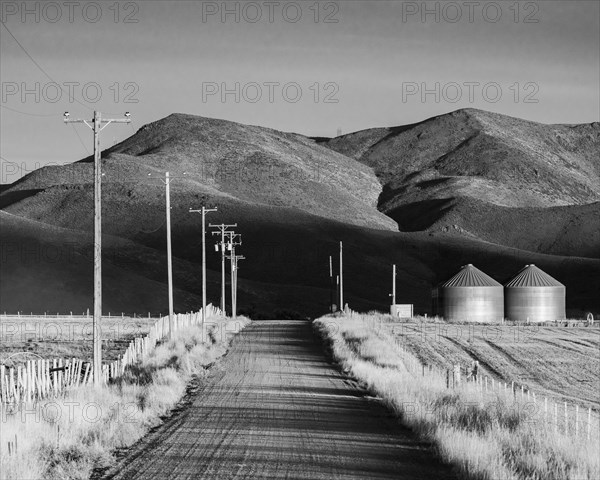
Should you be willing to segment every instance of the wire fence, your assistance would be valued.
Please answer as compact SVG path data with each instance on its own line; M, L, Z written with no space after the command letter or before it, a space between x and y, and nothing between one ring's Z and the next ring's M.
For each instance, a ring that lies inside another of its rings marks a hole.
M0 321L4 321L20 319L29 319L33 320L44 319L82 319L91 320L94 316L88 312L82 312L81 314L70 312L66 314L58 312L56 314L47 312L41 313L31 313L18 312L15 314L8 314L5 312L0 315ZM161 313L157 315L149 312L145 316L145 314L118 312L108 312L108 314L102 315L103 319L129 318L148 319L154 318L158 319L163 317Z
M0 365L0 403L6 405L12 405L36 401L46 398L58 396L75 387L90 384L93 380L91 370L91 363L76 358L68 359L59 358L57 359L47 359L27 360L25 364L14 367L10 367L4 364ZM144 358L154 349L158 342L170 335L169 315L157 319L146 335L132 339L120 359L102 365L103 382L107 383L123 374L128 366L136 363ZM202 320L202 310L194 313L178 314L173 315L173 328L174 332L200 324ZM221 315L221 310L208 304L205 318Z
M512 381L503 381L486 374L469 375L468 369L458 364L449 365L445 368L423 362L408 348L406 340L393 329L394 324L385 322L380 319L361 315L366 324L380 334L393 340L398 350L402 353L401 357L405 368L414 377L428 377L428 382L444 384L447 389L465 393L465 397L476 400L479 405L490 406L499 401L510 406L525 416L529 422L544 425L546 430L567 436L590 441L600 441L600 413L597 409L540 395L524 384ZM360 315L349 310L346 314L351 316Z

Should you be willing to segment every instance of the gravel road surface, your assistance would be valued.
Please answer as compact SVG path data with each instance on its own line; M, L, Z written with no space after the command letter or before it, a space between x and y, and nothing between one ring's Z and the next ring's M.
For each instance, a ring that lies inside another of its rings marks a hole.
M258 478L281 479L455 479L451 469L436 459L428 448L400 425L377 400L369 397L328 363L321 346L315 339L309 321L255 321L236 337L228 354L212 368L209 376L191 396L189 403L132 447L104 477L115 479L254 479Z

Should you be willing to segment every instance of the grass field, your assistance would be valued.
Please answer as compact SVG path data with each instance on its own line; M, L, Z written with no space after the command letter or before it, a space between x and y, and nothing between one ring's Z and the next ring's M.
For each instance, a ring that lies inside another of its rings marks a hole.
M521 375L532 371L542 384L546 377L551 379L570 372L566 365L562 370L549 367L550 372L544 375L542 365L531 371L526 364L535 363L533 355L539 355L542 361L556 352L545 350L534 339L528 338L519 354L515 350L522 342L491 341L488 333L463 337L467 343L461 348L457 331L469 329L468 325L426 325L433 332L433 327L449 329L438 340L427 338L415 323L398 325L390 315L367 315L353 314L349 316L326 316L315 320L315 327L322 336L341 367L387 404L396 414L400 422L412 429L422 439L433 444L435 451L446 461L455 466L460 478L492 480L543 480L576 479L597 480L600 476L600 466L597 411L593 413L587 430L579 417L579 434L573 435L572 411L568 424L559 420L555 422L532 400L498 389L489 390L473 383L450 384L445 369L454 361L462 364L463 368L477 355L487 359L486 367L490 370L511 372L508 361L501 362L499 354L485 356L484 340L507 350L514 357L512 369ZM538 337L548 340L559 334L559 329L553 333L549 330ZM500 327L502 332L516 332L518 327ZM430 370L420 366L424 362L437 367ZM587 365L591 359L581 356L578 361ZM561 352L565 366L569 352ZM588 374L592 380L598 376L591 373L592 365ZM548 358L560 364L561 359ZM480 374L487 375L489 370L484 369ZM571 366L580 365L575 359Z
M485 325L454 325L442 323L426 323L420 322L400 323L388 317L383 317L399 343L413 354L424 364L447 368L459 363L465 369L474 360L478 360L482 374L504 382L513 382L535 392L538 397L542 396L598 409L600 405L600 329L595 327L570 328L519 325L513 326Z
M9 317L1 316L0 321L0 362L11 367L20 364L29 359L36 358L52 359L57 358L75 358L89 360L92 356L92 339L93 327L92 318L78 317L63 317L59 318L43 317ZM130 341L134 338L146 335L156 320L155 318L103 317L101 328L103 343L103 361L109 362L115 360L124 353Z
M173 339L165 339L143 359L128 368L123 375L101 390L88 385L70 390L67 395L21 405L20 410L0 405L1 426L0 431L0 480L44 479L49 480L88 480L95 468L105 468L114 465L116 450L132 445L151 428L161 424L161 418L179 403L193 377L201 381L208 367L226 352L231 338L250 321L240 316L235 321L224 317L208 318L205 330L197 325L177 331ZM62 344L63 350L73 347L77 342L69 341ZM57 350L43 346L51 356L57 355ZM131 325L137 325L136 319L129 319ZM12 452L6 447L12 441ZM74 355L76 350L69 350L69 355Z

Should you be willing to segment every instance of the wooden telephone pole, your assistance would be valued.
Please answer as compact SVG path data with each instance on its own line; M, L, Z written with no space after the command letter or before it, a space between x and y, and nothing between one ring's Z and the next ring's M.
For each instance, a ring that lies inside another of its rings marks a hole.
M228 228L237 227L237 223L228 225L224 224L209 224L209 227L213 228L217 228L218 230L211 233L215 235L221 234L221 242L216 245L221 247L221 269L222 273L221 296L221 309L224 315L226 314L225 303L225 251L227 245L225 241L225 235Z
M165 172L165 179L161 181L165 184L166 190L165 189L166 203L166 225L167 247L167 258L168 280L168 295L169 317L169 338L174 338L174 313L173 290L172 259L171 230L171 214L170 191L170 185L171 181L179 177L171 177L169 172ZM187 171L182 174L187 176ZM150 172L147 176L153 176Z
M94 116L92 120L76 119L70 119L67 111L64 115L64 123L84 123L93 131L94 139L94 304L93 327L93 375L94 385L99 388L102 384L101 338L102 295L101 258L101 180L102 176L101 159L100 132L111 123L131 123L129 111L125 113L125 118L113 119L102 119L100 112L94 110Z
M244 260L246 256L239 255L235 255L233 250L231 255L228 257L232 264L232 275L231 273L232 281L231 287L232 293L232 318L237 318L237 301L238 269L239 271L238 262L240 260Z
M392 305L396 305L396 266L397 265L393 264L392 281L392 291L391 295L392 299Z
M235 251L235 247L242 244L241 238L241 234L236 234L232 231L228 231L230 232L226 232L229 237L228 244L230 247L230 255L227 257L230 261L231 273L230 271L231 283L231 296L232 314L232 318L236 318L237 296L237 260L245 258L241 256L236 256ZM239 242L235 241L236 236L240 238Z
M344 312L344 308L343 277L343 245L341 240L339 243L339 291L340 311Z
M202 209L194 210L190 208L189 213L201 213L202 217L202 331L204 331L204 326L206 318L206 250L206 241L205 237L206 231L206 226L205 221L206 213L213 212L217 211L217 208L207 208L203 206L200 208Z
M173 291L172 260L171 234L170 193L170 183L169 172L165 172L166 198L166 216L167 238L167 252L168 274L168 293L169 315L169 338L174 339L174 320Z
M330 254L329 259L329 272L330 294L330 301L329 310L332 314L334 312L334 308L333 307L334 303L333 282L333 274L332 261L332 257Z

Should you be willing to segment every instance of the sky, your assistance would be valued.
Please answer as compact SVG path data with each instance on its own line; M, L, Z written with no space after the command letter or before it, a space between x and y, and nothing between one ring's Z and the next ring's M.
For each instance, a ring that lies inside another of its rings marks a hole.
M0 114L1 183L11 183L39 166L69 163L92 154L92 132L83 124L64 125L63 112L70 111L70 118L90 119L96 109L109 118L119 118L130 111L133 124L110 124L101 134L102 149L128 138L143 125L176 112L219 118L313 136L332 136L368 128L409 124L461 108L477 108L545 123L587 123L600 121L600 2L579 0L557 1L387 1L205 2L195 1L91 2L60 2L1 1L0 52L0 76L2 91Z

